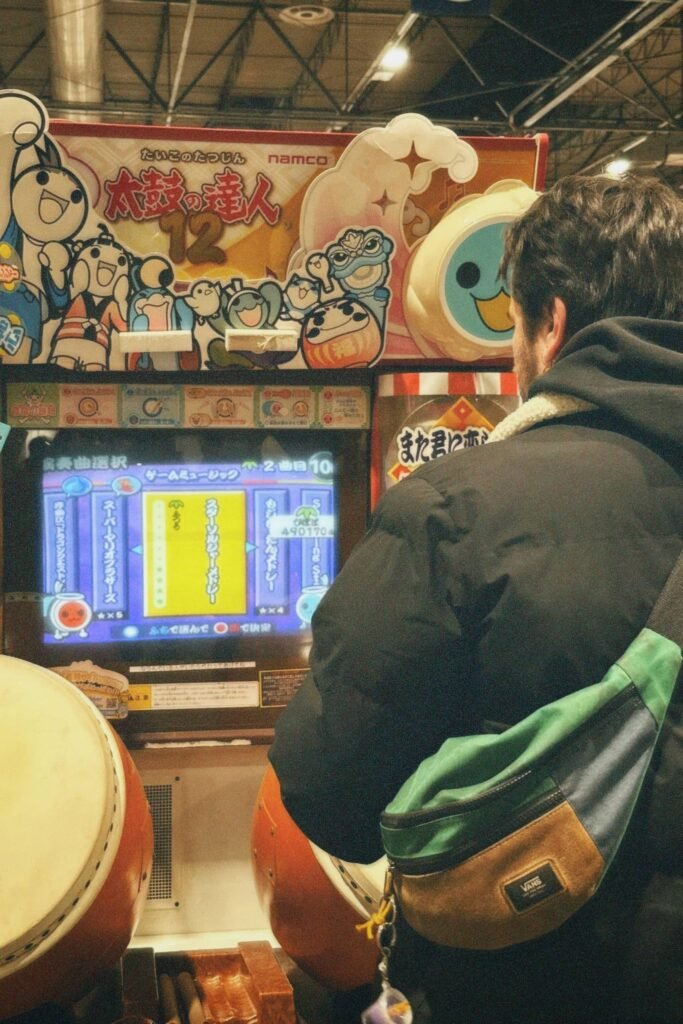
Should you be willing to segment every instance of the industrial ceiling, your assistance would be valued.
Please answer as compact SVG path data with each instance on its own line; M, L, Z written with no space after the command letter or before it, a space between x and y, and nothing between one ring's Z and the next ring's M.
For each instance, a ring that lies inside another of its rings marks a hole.
M546 132L550 139L548 182L576 171L597 172L618 155L631 159L636 172L656 175L683 190L683 0L450 0L435 5L448 13L425 15L426 0L334 0L306 4L269 0L24 0L0 0L4 27L0 42L1 87L28 90L43 100L52 118L115 122L297 130L354 131L384 123L402 111L418 111L464 135L512 135ZM399 44L409 52L408 64L392 74L381 67L386 50Z

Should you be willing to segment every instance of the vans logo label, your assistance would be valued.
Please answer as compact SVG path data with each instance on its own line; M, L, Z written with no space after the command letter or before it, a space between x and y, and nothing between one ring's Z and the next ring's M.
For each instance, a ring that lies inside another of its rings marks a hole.
M522 876L514 879L504 885L504 890L509 901L517 912L525 911L564 889L563 885L551 864L547 862Z

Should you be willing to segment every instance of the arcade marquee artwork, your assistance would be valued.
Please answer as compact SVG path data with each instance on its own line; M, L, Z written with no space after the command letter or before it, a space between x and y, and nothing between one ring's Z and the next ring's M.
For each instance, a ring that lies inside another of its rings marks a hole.
M358 134L267 132L52 122L37 98L19 91L0 91L0 358L3 364L48 365L74 371L281 369L337 370L409 362L489 363L508 356L512 327L507 311L508 297L497 275L504 226L530 204L543 182L547 137L465 139L417 114L401 114L385 125Z

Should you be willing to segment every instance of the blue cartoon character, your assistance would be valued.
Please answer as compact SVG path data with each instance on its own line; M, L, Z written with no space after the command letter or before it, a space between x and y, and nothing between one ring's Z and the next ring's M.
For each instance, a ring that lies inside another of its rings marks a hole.
M0 348L4 357L26 362L39 356L42 343L42 325L60 299L65 299L66 268L70 257L69 249L59 248L63 240L72 238L83 224L87 207L81 183L71 173L62 169L58 148L45 136L48 120L43 105L28 93L5 91L0 94L0 256L3 268L0 274Z
M487 340L511 339L513 326L509 313L510 298L498 275L498 267L502 256L505 224L493 223L476 228L453 249L445 269L443 282L444 300L448 310L464 329Z
M194 323L194 313L188 301L171 290L174 274L171 264L163 256L150 256L133 262L130 275L130 296L128 312L128 330L146 332L191 331ZM185 370L199 369L199 348L195 342L192 350L185 352L167 352L130 354L128 362L128 369Z
M501 181L490 187L484 194L469 196L459 201L414 249L405 276L403 303L406 323L417 345L426 356L466 361L509 356L513 327L508 311L510 297L498 275L506 226L530 206L538 195L521 181Z
M43 320L46 313L46 307L39 290L24 280L23 262L17 250L7 241L1 241L0 246L0 350L5 361L18 361L25 362L39 354Z
M361 301L373 314L382 328L391 293L386 284L390 271L390 257L394 247L393 240L376 228L364 229L349 229L324 250L330 269L330 276L339 282L345 292Z
M301 628L306 628L310 623L314 613L323 597L328 589L327 585L323 586L311 586L303 588L296 602L296 612L301 621Z

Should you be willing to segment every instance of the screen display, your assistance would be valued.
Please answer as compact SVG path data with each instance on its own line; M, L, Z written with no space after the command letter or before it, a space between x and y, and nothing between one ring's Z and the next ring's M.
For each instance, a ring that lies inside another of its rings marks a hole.
M100 443L96 450L79 449L42 455L40 481L44 645L92 645L248 637L293 636L308 628L314 611L338 569L338 466L334 451L298 443L292 450L277 444L269 455L245 445L243 452L205 451L197 458L197 444L184 443L182 456L140 459L138 453Z

